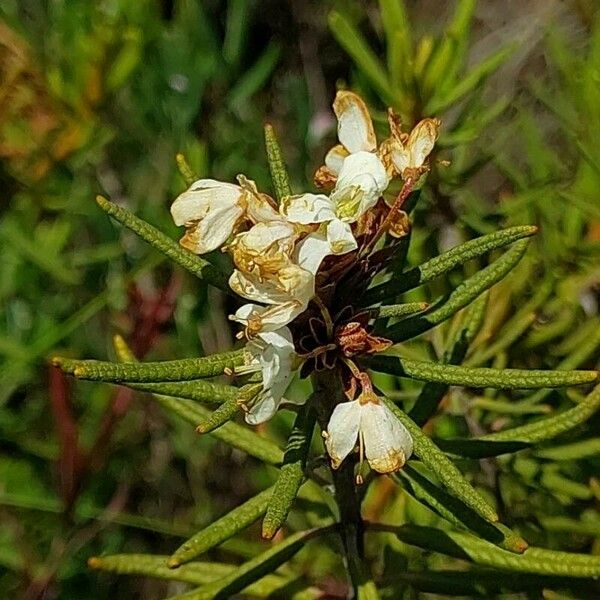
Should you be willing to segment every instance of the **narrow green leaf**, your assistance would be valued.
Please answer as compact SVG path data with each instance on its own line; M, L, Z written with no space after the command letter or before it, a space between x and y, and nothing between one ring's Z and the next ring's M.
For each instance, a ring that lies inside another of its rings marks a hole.
M243 75L229 93L228 100L228 104L233 108L238 110L242 108L247 101L265 85L276 66L281 54L281 45L272 40L264 51L250 68L245 71Z
M464 358L472 341L480 329L484 319L489 295L485 293L474 301L469 309L463 325L448 349L444 352L443 363L448 364L460 364ZM426 423L435 413L442 399L449 389L449 385L442 383L427 382L423 387L413 407L409 412L409 417L420 426Z
M251 4L246 0L230 0L227 5L227 13L225 37L223 42L222 53L224 59L229 65L238 66L239 63L243 56L244 43L249 26L249 11Z
M451 317L472 302L482 293L504 278L519 262L527 249L529 240L520 240L501 257L460 284L445 300L440 302L440 306L425 314L403 320L386 331L386 337L396 342L405 341L430 329Z
M229 422L209 434L216 438L268 464L279 465L283 458L283 452L276 444L260 436L246 428L231 422ZM168 412L175 414L189 423L194 425L210 416L211 412L207 409L190 400L183 398L174 398L157 394L152 397ZM135 357L123 339L118 335L115 339L115 350L120 361L125 362L135 362Z
M263 553L238 567L236 572L222 578L215 582L211 583L189 593L174 597L170 600L225 600L240 592L259 579L271 573L301 550L310 539L332 531L335 527L329 526L301 532L291 535L282 542L274 546Z
M392 101L393 96L387 74L380 62L361 34L352 22L344 15L337 11L332 11L329 15L329 27L334 37L361 70L374 87L381 94L386 102Z
M269 440L258 435L246 427L228 421L223 425L209 434L214 437L268 464L279 465L283 459L283 451L274 443ZM210 416L211 412L207 409L189 400L173 398L167 396L155 395L154 399L169 412L176 414L195 427L197 423Z
M184 381L206 377L223 375L225 369L231 369L243 363L244 357L243 349L204 357L166 361L138 363L116 363L92 360L75 360L59 357L53 358L53 364L64 371L80 379L119 383L136 382L134 383L154 382Z
M564 461L579 460L593 456L600 455L600 437L588 439L558 446L554 446L537 450L534 454L538 457L556 461Z
M554 416L546 417L524 425L483 436L479 439L493 441L522 441L532 444L551 439L582 424L594 414L600 407L600 385L597 385L584 401L574 407Z
M496 400L485 397L478 397L473 400L470 405L471 408L481 409L500 414L526 415L527 414L546 414L552 411L551 406L544 404L536 404L530 406L511 401Z
M540 483L542 487L554 492L561 497L566 497L578 500L590 500L593 496L591 489L586 485L575 481L562 475L554 470L555 465L551 465L543 469L540 479Z
M513 344L533 323L537 317L537 311L549 297L553 288L553 280L550 278L546 278L539 287L531 299L527 302L516 312L512 318L507 321L498 336L495 337L494 341L483 350L475 354L467 360L465 364L469 366L477 366L483 364Z
M264 128L265 144L270 172L277 201L280 202L283 198L292 194L287 169L276 134L272 125L266 124Z
M478 439L472 439L454 438L450 439L442 438L434 438L433 441L442 451L460 457L479 459L499 456L503 454L512 453L528 448L530 444L519 441L489 441Z
M468 533L449 531L414 525L404 525L399 527L385 526L372 528L393 532L405 543L433 551L468 560L480 565L509 571L554 576L585 578L600 576L600 556L548 550L531 546L521 554L512 553L500 548L485 540L480 539Z
M409 417L392 402L385 397L384 402L408 430L413 440L414 452L424 464L435 472L444 486L459 499L487 521L494 522L498 521L498 514L471 485L463 476L458 469Z
M232 572L235 567L221 563L203 562L195 562L175 570L167 568L166 564L169 557L162 555L134 554L119 554L106 556L93 557L88 560L88 566L93 569L124 574L142 575L162 579L179 581L199 585L209 583Z
M386 37L388 70L392 83L396 89L405 89L410 83L411 70L406 67L412 59L412 46L411 25L406 10L404 0L379 0L381 19Z
M281 469L272 493L268 509L262 524L262 537L271 540L284 523L294 502L304 478L304 472L312 438L316 418L316 414L309 401L300 408L287 444Z
M426 310L429 306L429 304L424 302L412 302L414 303L395 304L384 306L376 309L378 318L392 318L409 315Z
M452 36L446 33L437 43L429 60L422 78L421 83L425 97L435 96L436 89L441 89L440 85L448 71L448 66L452 61L458 45L457 40Z
M473 531L480 536L496 545L516 553L522 553L528 546L527 542L507 527L497 524L493 524L483 518L465 504L437 486L409 464L405 468L394 478L409 483L408 488L416 498L431 507L435 512L455 526Z
M469 47L469 37L473 15L477 4L477 0L460 0L456 5L455 11L452 19L447 29L448 36L456 42L452 57L449 64L437 83L439 89L444 92L455 83L457 74L462 70Z
M459 82L447 93L443 97L435 98L428 102L425 108L425 114L439 114L457 102L467 94L476 88L479 84L483 80L500 67L500 66L514 50L516 46L511 46L501 50L484 60L475 67L467 74L460 78Z
M422 285L436 278L473 259L484 255L492 251L533 235L538 231L536 226L517 226L509 228L471 240L447 251L421 265L396 276L390 281L376 286L368 290L363 298L362 304L367 305L391 299L408 290Z
M539 594L542 590L567 588L571 590L575 587L582 594L580 598L589 597L594 594L594 582L588 584L572 578L543 576L510 572L510 576L503 576L496 571L474 569L470 570L457 570L445 569L437 571L428 569L423 571L407 571L394 573L388 583L407 584L421 592L446 596L461 596L467 598L491 598L502 592L531 592ZM544 600L557 600L559 599L545 596Z
M539 519L540 523L545 530L556 532L562 532L570 534L577 534L595 537L600 537L600 519L597 517L588 521L580 521L565 517L543 517Z
M223 403L206 418L199 423L196 428L197 433L203 434L210 433L232 419L240 410L240 405L238 401L238 396Z
M212 562L192 562L175 569L170 569L165 566L169 556L159 555L129 554L121 554L98 557L93 557L87 562L91 568L120 574L141 575L166 580L178 581L198 585L202 585L214 582L224 577L232 575L237 569L237 565ZM282 592L286 593L294 583L294 579L276 574L269 574L256 583L248 586L247 593L253 597L264 598L272 597ZM314 600L320 595L316 588L308 588L298 592L292 592L289 600Z
M173 554L166 563L170 569L176 568L192 560L199 555L222 543L253 523L267 510L274 488L270 487L232 510L228 513L215 521L182 544Z
M99 195L96 200L101 209L135 233L145 241L174 262L196 276L230 294L233 293L229 287L227 275L189 251L183 248L176 242L151 225L136 216L128 210Z
M177 398L182 398L204 403L221 404L236 398L239 392L239 388L232 386L222 384L208 381L201 379L178 382L150 383L138 383L132 382L121 384L132 389L156 394L160 394Z
M187 185L190 186L197 178L188 163L185 157L181 152L176 155L176 164L179 172L182 177Z
M595 371L564 371L540 370L501 369L447 365L425 361L419 361L388 355L376 355L363 361L368 367L374 370L403 377L407 377L424 381L478 388L517 389L531 389L579 385L596 381L599 373Z
M573 351L556 366L556 370L568 370L577 368L591 357L600 345L600 319L591 319L586 328L588 335L580 341ZM546 388L519 402L519 404L531 406L542 401L547 397L551 390Z
M199 424L196 429L197 432L203 434L211 432L224 424L233 418L246 403L250 401L259 393L262 388L262 383L256 384L247 384L238 389L238 394L233 398L224 403L218 408L210 414L210 416Z

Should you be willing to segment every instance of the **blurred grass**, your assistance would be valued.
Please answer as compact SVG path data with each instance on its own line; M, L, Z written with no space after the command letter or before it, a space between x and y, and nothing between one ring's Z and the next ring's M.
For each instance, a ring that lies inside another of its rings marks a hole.
M597 141L600 134L600 26L594 3L579 2L556 11L544 39L516 60L515 88L495 96L502 72L466 85L464 76L489 56L470 54L497 23L504 36L493 43L496 55L513 43L518 22L536 10L524 3L512 29L503 22L503 2L475 8L472 29L458 18L459 51L444 85L437 86L453 37L441 29L438 16L447 3L431 2L407 12L417 25L405 30L422 40L410 50L372 2L328 2L316 4L211 0L150 1L8 0L0 8L0 306L0 565L1 597L157 598L183 590L178 584L99 576L85 568L90 554L130 552L170 554L181 539L274 481L270 470L210 439L197 437L137 396L91 384L70 385L44 363L49 351L60 345L63 355L109 357L111 332L122 332L140 357L192 356L228 347L232 338L225 319L229 301L169 267L131 235L115 227L94 205L95 194L103 193L176 237L168 212L169 202L184 186L175 166L175 153L183 152L197 175L229 180L242 171L267 190L269 183L261 128L268 119L278 131L296 190L304 189L334 135L329 103L337 85L360 87L377 110L395 104L407 123L443 109L446 124L439 158L452 160L450 166L436 166L431 194L415 217L411 263L501 225L539 224L536 250L509 281L494 288L472 363L549 368L597 365L599 343L595 343L600 279L600 158ZM554 448L489 462L481 490L495 489L506 521L534 544L598 553L598 419L564 441L564 461L552 456ZM457 388L445 396L442 413L429 426L439 437L454 437L528 422L542 412L572 405L564 392L476 396ZM365 510L374 516L427 525L438 517L380 480L369 493ZM335 581L336 551L323 543L315 555L299 559L299 569L325 585ZM461 325L460 318L431 334L429 341L408 346L418 359L440 354ZM415 551L392 539L369 549L372 556L395 555L397 562L420 568ZM258 531L252 529L243 544L225 546L209 555L214 560L255 554ZM429 300L448 291L451 280L434 282L411 300ZM269 426L275 436L289 428L292 415L284 412ZM494 335L502 328L514 334L501 345ZM350 44L361 34L373 48ZM396 390L413 398L419 389ZM461 81L471 97L457 94Z

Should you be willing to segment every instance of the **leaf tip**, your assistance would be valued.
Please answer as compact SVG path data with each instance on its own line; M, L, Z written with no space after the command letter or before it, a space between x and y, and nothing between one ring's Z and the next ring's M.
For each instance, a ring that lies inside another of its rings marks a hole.
M175 569L182 565L179 559L174 556L171 556L167 561L167 567L171 569Z
M272 540L273 538L279 530L279 527L274 527L272 523L263 521L262 527L261 536L264 540Z
M93 556L88 559L87 564L89 568L94 569L100 569L101 567L101 560L99 557Z
M104 209L111 204L111 201L107 199L107 198L101 195L97 195L95 199L96 203L103 209Z

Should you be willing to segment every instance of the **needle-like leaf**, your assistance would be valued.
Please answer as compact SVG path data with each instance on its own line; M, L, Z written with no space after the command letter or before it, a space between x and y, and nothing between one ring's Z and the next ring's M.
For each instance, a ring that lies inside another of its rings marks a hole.
M473 259L484 255L492 251L533 235L538 231L536 226L516 226L486 235L464 243L447 251L419 266L397 275L389 281L369 289L365 294L362 302L365 306L394 298L406 291L424 284L440 276Z
M116 204L99 195L96 200L101 209L123 225L131 230L153 247L177 264L208 283L221 289L231 295L231 289L228 284L228 279L227 275L194 254L182 247L176 242L148 223L139 218L123 207Z
M316 414L309 401L300 408L286 447L283 463L276 483L273 489L268 509L262 524L262 538L271 539L284 523L301 486L304 479L304 471L312 437L316 418Z
M479 515L489 522L498 522L498 516L496 512L464 477L458 469L418 426L390 400L384 398L384 402L408 430L413 440L414 453L422 462L436 473L444 486L451 492Z

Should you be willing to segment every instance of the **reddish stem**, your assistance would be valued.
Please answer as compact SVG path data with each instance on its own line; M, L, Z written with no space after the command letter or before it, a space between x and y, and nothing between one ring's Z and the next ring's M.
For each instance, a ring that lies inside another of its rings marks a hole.
M50 401L59 441L60 452L58 460L58 466L60 482L60 492L67 513L71 508L77 493L77 483L82 463L82 458L78 443L78 429L76 420L74 416L70 398L70 386L66 377L57 367L49 366L49 389Z
M375 246L377 242L381 237L390 227L395 220L399 218L404 203L413 189L414 182L412 177L408 177L404 182L403 186L387 215L377 231L362 251L361 253L363 256L368 254Z
M132 316L134 321L133 332L130 343L133 352L137 358L143 358L154 345L164 325L171 319L176 301L181 285L180 277L172 276L169 282L158 294L151 298L145 297L136 287L131 290L128 311ZM90 449L83 458L77 488L78 492L84 478L97 471L101 468L106 458L107 450L115 428L117 424L129 409L134 393L130 388L120 387L115 392L112 400L105 412L95 440Z

